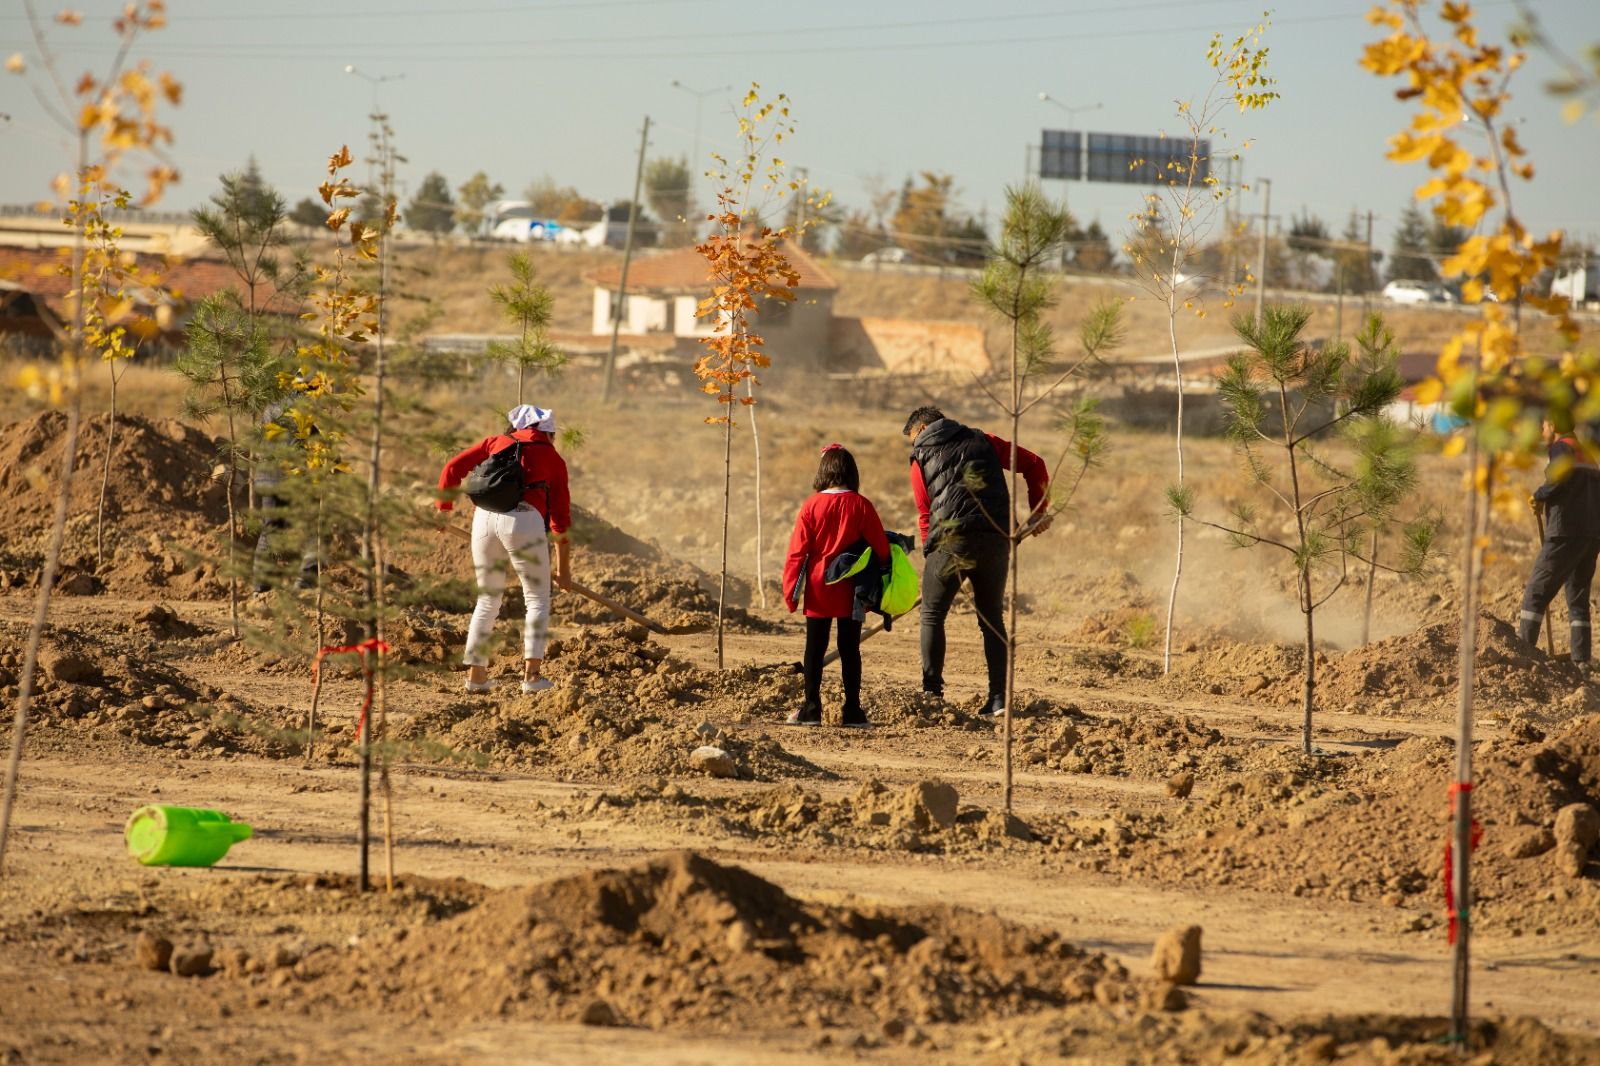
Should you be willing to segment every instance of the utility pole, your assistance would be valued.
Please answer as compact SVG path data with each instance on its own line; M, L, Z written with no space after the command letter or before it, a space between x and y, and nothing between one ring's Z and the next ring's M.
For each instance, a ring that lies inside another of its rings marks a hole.
M1366 265L1365 274L1368 280L1363 296L1363 320L1370 318L1372 292L1377 280L1373 264L1372 252L1373 212L1369 210L1366 214L1365 221L1365 261Z
M651 118L646 114L643 123L636 167L636 175L632 198L630 202L623 257L618 286L611 305L612 328L610 344L604 367L602 402L609 402L611 396L627 277L634 243L639 200ZM609 226L609 216L605 222Z
M1268 233L1270 223L1270 197L1271 179L1261 178L1260 182L1263 187L1263 202L1259 243L1257 274L1257 287L1255 307L1255 316L1258 323L1263 319L1265 283L1267 268Z
M800 167L796 171L799 181L797 209L796 239L803 250L808 192L808 168Z

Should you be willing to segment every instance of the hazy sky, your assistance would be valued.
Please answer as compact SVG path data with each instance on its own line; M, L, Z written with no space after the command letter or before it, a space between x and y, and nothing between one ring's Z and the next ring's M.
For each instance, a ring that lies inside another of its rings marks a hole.
M455 187L480 168L515 194L541 173L607 202L628 195L642 115L653 118L652 154L690 153L697 101L670 83L705 89L702 152L727 144L733 131L732 103L752 79L791 95L801 129L786 156L847 206L862 205L874 176L893 185L921 169L951 172L965 207L994 214L1044 126L1139 134L1180 131L1172 101L1204 92L1211 76L1203 55L1212 31L1238 32L1261 16L1262 0L871 0L757 4L732 0L225 0L169 0L170 27L144 39L137 50L186 84L185 101L171 116L182 180L164 206L186 210L214 190L218 172L238 168L251 153L291 203L314 191L326 157L342 143L363 146L375 87L344 69L403 76L376 87L409 163L401 173L411 189L426 171L440 169ZM1290 0L1274 7L1270 65L1283 98L1263 113L1227 117L1231 134L1256 141L1246 157L1246 178L1271 177L1273 212L1281 217L1309 207L1339 231L1352 208L1376 211L1380 243L1423 171L1385 162L1383 141L1406 120L1392 89L1357 67L1361 44L1377 34L1362 18L1369 0ZM1580 235L1600 235L1600 124L1562 125L1558 104L1539 89L1553 65L1535 55L1512 106L1540 175L1519 208L1533 229L1563 226ZM69 155L21 77L0 77L5 166L0 171L0 203L37 200ZM84 25L50 30L68 76L105 66L113 0L78 0ZM1576 46L1600 39L1600 1L1532 0L1554 37ZM1075 211L1121 234L1139 188L1077 183L1065 191ZM20 52L38 67L19 0L0 5L0 53ZM1511 3L1478 4L1486 30L1501 31L1516 15ZM1076 120L1037 98L1042 90L1070 105L1104 105Z

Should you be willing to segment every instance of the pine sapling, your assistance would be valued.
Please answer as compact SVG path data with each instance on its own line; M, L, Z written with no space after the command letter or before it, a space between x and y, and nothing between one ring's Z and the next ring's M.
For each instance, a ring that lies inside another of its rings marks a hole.
M203 299L187 326L187 345L174 361L174 369L190 384L183 401L186 416L204 422L220 415L226 424L225 487L227 524L226 551L231 633L239 638L239 571L236 553L241 530L236 511L236 482L246 429L282 394L280 362L271 352L257 319L240 306L234 293L224 292Z
M489 295L504 317L519 333L513 342L495 341L488 344L487 355L493 359L515 367L517 374L517 404L524 404L526 376L531 369L553 374L565 364L565 355L548 340L548 329L553 317L553 299L548 289L538 281L531 256L526 251L516 251L507 258L513 281L494 285L489 290Z
M1304 618L1303 751L1312 753L1316 678L1315 612L1348 582L1351 559L1398 573L1419 574L1425 566L1435 526L1426 520L1404 526L1405 550L1397 566L1386 566L1365 555L1372 531L1392 522L1393 506L1414 476L1410 452L1397 446L1396 435L1374 430L1385 408L1398 397L1402 384L1392 352L1361 361L1352 360L1348 344L1332 344L1316 349L1301 338L1311 312L1303 308L1267 305L1260 319L1236 315L1233 327L1247 349L1231 358L1216 387L1228 418L1228 433L1255 482L1286 514L1292 532L1287 536L1265 532L1253 505L1238 503L1227 520L1215 521L1196 515L1192 486L1169 488L1169 500L1176 514L1227 533L1235 547L1269 546L1285 552L1294 567L1297 605ZM1312 450L1341 430L1357 451L1353 471L1344 472Z
M1052 507L1065 506L1103 449L1103 426L1090 402L1077 403L1063 420L1068 442L1055 466L1052 486L1059 486L1062 464L1075 455L1078 468L1067 486L1023 519L1018 504L1022 418L1037 406L1054 398L1068 381L1121 341L1120 304L1102 303L1085 322L1079 336L1085 352L1062 367L1055 360L1053 331L1041 316L1055 302L1047 270L1058 260L1071 223L1066 208L1049 203L1035 184L1006 190L1007 208L999 240L982 275L973 283L974 296L1003 320L1009 330L1007 376L999 391L979 378L976 384L1010 420L1009 515L984 515L992 528L1007 538L1009 553L1005 631L1007 666L1003 736L1003 804L1011 811L1013 794L1011 709L1015 707L1015 671L1018 621L1019 551L1023 539L1046 530L1053 517ZM965 484L976 500L982 487L968 470Z

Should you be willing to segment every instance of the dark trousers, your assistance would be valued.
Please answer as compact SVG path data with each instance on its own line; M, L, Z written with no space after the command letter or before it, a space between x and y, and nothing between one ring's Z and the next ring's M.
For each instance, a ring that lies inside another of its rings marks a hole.
M837 622L839 659L845 696L844 709L847 714L860 711L861 658L860 654L861 622L850 618L807 617L804 663L805 709L820 715L821 702L820 689L831 626Z
M988 693L991 697L1005 693L1007 659L1003 609L1008 575L1010 542L1004 535L986 532L943 539L926 557L921 579L921 650L924 690L942 694L946 644L944 624L963 579L970 584L982 635L988 678Z
M1591 650L1590 621L1590 593L1600 549L1600 538L1559 536L1547 539L1541 548L1526 587L1521 609L1519 633L1523 641L1536 646L1544 614L1559 589L1565 586L1570 623L1571 660L1577 663L1588 663Z
M284 503L274 495L265 494L258 497L258 509L263 519L254 552L251 577L252 586L258 590L265 590L269 585L270 572L277 553L277 543L289 525L288 516L279 514L284 510ZM315 587L320 552L313 538L309 538L302 551L299 571L296 583L299 588Z

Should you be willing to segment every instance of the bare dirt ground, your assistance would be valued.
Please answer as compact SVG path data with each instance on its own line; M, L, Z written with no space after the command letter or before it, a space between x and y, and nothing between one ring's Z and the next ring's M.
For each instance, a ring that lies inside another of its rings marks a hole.
M1441 879L1452 747L1455 590L1447 566L1422 583L1379 577L1373 645L1359 647L1361 586L1341 591L1324 618L1317 755L1298 753L1298 620L1276 561L1193 536L1173 673L1162 676L1159 647L1171 528L1161 513L1171 445L1159 436L1123 435L1076 505L1025 557L1015 816L1001 813L999 727L973 716L982 675L976 624L965 604L951 621L950 703L922 697L912 623L864 645L870 731L779 726L798 698L799 627L780 610L753 602L753 496L740 479L734 558L744 600L728 639L728 670L715 671L704 576L716 567L720 440L685 405L640 398L607 413L571 386L549 392L562 418L590 430L571 466L582 519L576 577L662 619L675 632L658 637L559 595L548 694L466 697L453 670L466 617L460 587L406 607L391 631L406 671L387 696L396 891L385 892L382 802L373 815L375 893L355 893L358 677L335 669L324 687L316 751L304 755L309 643L292 625L287 646L231 641L219 585L206 433L156 421L124 427L115 461L112 558L94 568L85 521L73 523L66 594L56 601L0 907L0 1055L17 1062L187 1061L648 1062L1457 1062L1438 1019L1450 996ZM1486 621L1479 693L1480 845L1473 986L1478 1062L1600 1062L1600 866L1562 873L1548 837L1559 807L1600 798L1600 704L1569 670ZM821 442L849 443L888 525L911 528L900 411L822 410L777 402L764 413L766 578L770 582ZM11 498L0 565L0 688L13 689L46 508L27 472L52 454L47 423L18 422L0 432L0 488ZM128 813L148 801L218 807L257 832L211 870L144 869L127 858L119 835ZM1172 925L1203 926L1204 972L1179 995L1150 976L1150 947ZM1510 619L1533 533L1503 525L1485 610ZM1189 469L1219 506L1248 490L1223 445L1196 441ZM401 560L408 573L465 580L464 545L430 540ZM1449 467L1429 457L1417 505L1440 508L1451 545ZM732 777L710 776L689 757L703 743L729 752ZM166 940L205 976L147 968ZM462 402L451 416L462 440L494 429ZM398 475L426 478L437 457L406 455ZM90 427L83 469L97 471L105 440Z

